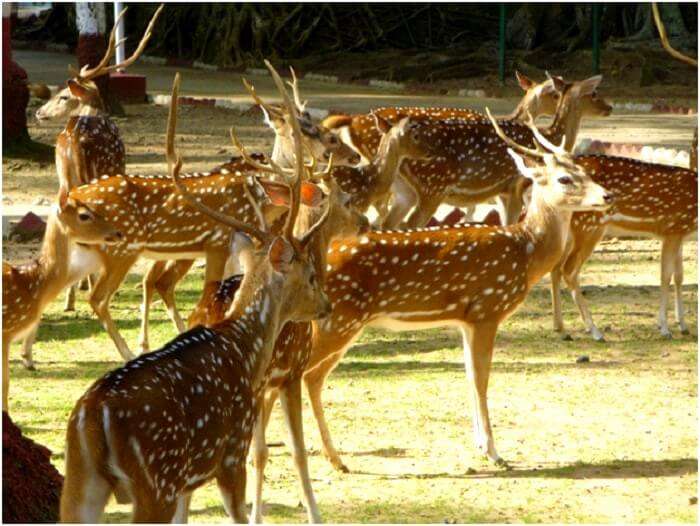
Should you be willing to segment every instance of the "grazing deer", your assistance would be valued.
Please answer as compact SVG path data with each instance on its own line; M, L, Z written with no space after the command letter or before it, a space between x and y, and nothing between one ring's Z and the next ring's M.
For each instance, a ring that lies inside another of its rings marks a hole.
M682 334L689 334L684 320L682 298L683 269L682 264L682 246L683 240L697 233L698 180L696 171L673 166L654 164L626 158L602 156L579 156L574 159L598 183L608 189L615 198L615 204L606 212L582 212L573 215L567 249L561 262L552 270L552 294L554 325L555 331L564 332L560 293L560 281L563 276L587 328L595 340L604 341L604 336L594 323L586 301L580 289L579 276L581 268L609 227L659 238L662 242L661 255L661 301L658 322L662 336L671 338L666 315L671 276L675 287L675 314Z
M523 302L531 288L558 263L564 250L572 213L583 210L606 210L613 198L563 151L525 148L509 138L489 114L498 137L505 142L521 173L532 180L532 196L524 222L504 227L488 226L467 226L390 232L372 232L359 238L332 243L324 285L334 308L330 317L316 323L310 361L304 378L321 434L324 452L336 469L347 471L332 443L323 412L321 392L325 379L367 325L400 330L440 326L457 326L462 332L467 373L472 379L475 409L474 428L477 444L493 462L503 463L494 446L487 405L487 389L495 336L499 325ZM529 123L533 138L545 140L537 131L533 123Z
M257 400L279 331L287 321L305 321L326 315L331 307L307 255L308 235L321 226L317 224L300 240L292 232L299 207L300 183L304 169L300 126L294 124L297 165L291 184L291 204L281 237L269 233L260 213L261 228L244 223L202 204L178 178L181 161L169 147L168 156L176 186L191 205L240 233L234 237L246 274L235 302L225 320L211 328L198 327L181 335L159 350L142 356L98 380L78 401L70 417L67 434L66 474L61 501L61 521L97 522L112 492L133 502L133 522L186 522L192 491L216 477L228 514L238 523L246 520L245 505L246 459L257 411ZM268 63L268 67L291 112L295 110L280 78ZM168 127L169 139L174 135L176 100L173 96ZM177 76L172 91L177 94Z
M427 137L433 142L434 158L429 161L405 161L393 187L394 204L382 223L385 228L396 228L410 210L416 206L406 222L409 227L422 226L432 217L439 205L443 202L457 206L469 206L495 196L501 196L506 210L506 223L512 223L519 218L522 207L523 183L502 142L498 140L486 118L477 119L472 112L466 117L458 117L459 110L414 108L385 108L374 112L391 122L409 115L418 119L428 120L434 124ZM553 123L542 132L555 143L565 136L567 150L573 148L583 115L609 115L612 106L597 96L596 90L603 77L597 76L578 82L566 83L559 77L549 77L554 89L561 94ZM346 121L346 126L359 130L345 140L363 142L362 146L355 144L355 149L369 151L376 142L376 132L368 132L368 125L363 123L367 116L359 116ZM505 132L519 141L529 140L531 133L525 125L513 120L502 122Z
M265 439L265 429L277 396L281 396L286 421L290 437L294 462L298 472L310 523L319 523L321 519L314 497L308 470L303 434L303 423L301 417L301 382L311 351L312 325L308 322L290 323L284 326L278 337L270 364L264 404L260 406L253 439L254 449L253 455L256 471L256 489L251 516L255 522L262 522L262 491L265 467L268 459L268 451ZM328 219L310 238L308 253L321 280L326 266L326 255L330 240L338 238L346 238L368 231L369 224L361 211L352 206L350 197L341 190L331 175L323 180L330 188L327 207ZM223 281L205 284L206 302L195 309L189 319L189 326L203 325L211 327L223 320L244 277L235 275ZM320 220L320 207L302 207L295 231L305 231Z
M55 150L55 162L60 188L71 189L76 186L86 184L102 175L116 175L125 173L125 149L118 129L105 110L105 104L93 79L127 67L137 60L144 50L151 36L154 25L163 8L162 4L154 14L135 52L126 61L110 66L109 63L116 50L116 29L119 22L126 12L126 8L119 14L111 32L107 49L99 64L92 68L85 66L67 81L67 87L60 91L36 112L36 119L41 122L49 120L68 119L66 126L58 135ZM75 285L71 285L68 289L64 311L71 311L75 309Z
M31 263L15 267L3 262L3 339L2 343L3 357L3 411L8 409L9 371L9 358L10 346L14 341L24 338L23 363L27 369L34 369L31 348L41 316L47 305L66 287L96 269L98 263L90 246L116 244L122 237L122 233L111 224L92 211L84 202L68 197L68 193L63 189L59 192L57 209L48 219L40 256Z

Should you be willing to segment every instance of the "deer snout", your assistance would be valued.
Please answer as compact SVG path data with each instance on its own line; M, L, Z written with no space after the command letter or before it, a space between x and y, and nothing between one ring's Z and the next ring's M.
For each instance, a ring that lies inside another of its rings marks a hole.
M604 202L608 205L612 205L613 204L615 200L615 196L609 192L605 192L603 196L603 198Z
M117 244L123 240L124 238L124 234L120 231L115 231L115 232L106 236L105 235L104 241L109 244Z
M364 234L368 233L371 229L371 225L369 219L365 216L364 215L359 217L359 226L358 233L360 234Z
M323 294L323 298L319 310L317 314L317 319L322 319L326 318L331 315L332 309L332 305L331 303L325 294Z

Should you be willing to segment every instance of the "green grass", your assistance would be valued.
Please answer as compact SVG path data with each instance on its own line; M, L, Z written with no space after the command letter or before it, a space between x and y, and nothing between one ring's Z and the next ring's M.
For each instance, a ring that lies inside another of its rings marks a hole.
M460 338L451 330L399 333L368 330L330 377L323 397L334 440L352 474L336 473L319 453L320 440L310 411L305 403L305 425L314 489L325 522L696 522L697 506L688 503L697 492L697 335L663 340L654 326L658 300L658 243L647 241L606 242L585 269L583 283L595 318L609 341L602 345L585 336L573 302L565 295L565 320L575 341L564 341L550 330L549 293L544 285L537 286L519 312L502 326L497 341L489 400L497 449L515 468L509 472L488 465L471 445L471 397L464 374ZM74 402L97 377L119 364L117 351L81 299L76 313L63 313L60 300L46 314L35 349L37 372L24 371L18 359L11 362L11 405L13 417L30 437L52 448L57 469L62 470L65 423ZM287 447L272 447L265 488L265 519L270 522L305 522L295 474ZM112 313L128 341L135 346L139 322L137 275L131 275L114 300ZM214 483L195 492L190 522L228 522ZM689 326L697 326L696 243L686 245L686 305ZM176 334L161 305L153 310L152 345L161 345ZM202 287L200 270L190 275L179 289L178 300L183 312L188 313ZM281 417L275 412L268 433L268 443L287 439ZM109 504L106 520L128 522L129 507ZM575 363L581 354L590 356L589 364Z

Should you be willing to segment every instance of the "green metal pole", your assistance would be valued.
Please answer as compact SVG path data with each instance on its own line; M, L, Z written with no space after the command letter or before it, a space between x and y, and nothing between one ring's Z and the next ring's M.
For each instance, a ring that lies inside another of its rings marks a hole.
M592 48L593 74L600 74L600 3L593 3L591 12L592 22Z
M505 46L506 48L505 39L506 17L506 7L505 3L500 3L499 30L499 78L502 85L505 85Z

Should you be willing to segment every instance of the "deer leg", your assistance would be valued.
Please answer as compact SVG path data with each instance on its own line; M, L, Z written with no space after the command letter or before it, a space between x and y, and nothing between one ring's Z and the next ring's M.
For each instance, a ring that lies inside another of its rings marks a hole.
M399 176L395 178L391 188L394 196L394 201L387 215L381 223L381 227L385 230L390 229L394 229L398 227L411 209L415 206L418 198L416 192L404 178Z
M660 290L661 296L658 320L661 335L666 338L671 338L672 335L668 326L667 314L669 290L671 278L674 271L676 256L678 249L678 239L674 237L667 237L662 240L661 261L661 269Z
M179 333L186 331L187 327L180 315L175 302L175 286L182 280L194 263L194 260L176 260L168 265L165 271L157 280L155 284L156 289L162 298L169 316Z
M112 492L112 488L108 481L99 474L88 451L79 445L79 441L68 441L65 456L65 476L60 501L60 521L64 523L101 523L102 514ZM75 420L69 423L68 435L76 432Z
M594 322L586 299L581 291L579 277L582 266L586 262L605 233L605 228L599 228L583 232L578 231L574 234L569 235L573 244L567 255L563 260L562 273L564 279L571 292L572 298L576 305L587 330L596 341L601 342L605 342L605 338Z
M114 293L120 285L124 278L136 259L135 256L127 259L122 259L110 262L104 266L92 291L90 298L90 303L93 309L116 346L123 359L127 361L134 357L129 349L127 344L119 332L113 320L109 311L109 303Z
M186 524L188 521L189 510L191 498L191 493L187 493L179 496L177 500L177 505L175 513L172 519L172 523L181 524Z
M150 308L153 296L155 282L162 273L165 267L165 261L155 261L144 276L142 282L142 286L141 325L139 340L139 345L142 354L149 351L149 336L148 332L149 326Z
M9 408L8 404L9 386L9 354L11 342L10 336L3 333L2 342L3 363L2 365L3 373L2 396L2 410L7 412Z
M564 333L564 326L562 309L561 286L561 262L556 266L554 267L550 274L551 286L550 286L552 306L553 328L556 332Z
M262 523L262 492L264 481L264 472L269 456L269 452L265 437L266 428L278 393L277 389L268 389L265 394L263 403L260 406L260 411L255 423L253 438L253 455L256 477L255 494L251 514L251 522L258 524Z
M676 320L683 335L691 334L685 322L684 313L682 292L683 278L683 247L682 240L679 240L678 247L675 256L674 272L673 276L675 292L675 312Z
M413 211L409 216L406 222L406 226L409 228L419 228L424 226L428 223L435 213L440 204L442 199L439 197L433 196L427 197L419 195L418 201Z
M75 311L76 284L72 284L66 289L66 293L64 307L64 311L67 312Z
M35 370L35 365L33 361L32 351L35 340L38 332L39 322L37 322L35 326L28 332L24 339L22 343L22 358L24 367L28 370L33 371Z
M239 465L229 468L222 467L216 478L225 508L232 520L237 523L246 523L248 519L246 511L245 500L246 472L245 461L243 460Z
M503 459L498 455L495 448L489 416L487 400L487 391L492 359L494 341L498 325L497 323L478 323L480 324L462 328L465 360L467 375L471 376L475 407L474 419L476 444L488 458L498 465L507 465Z
M333 467L337 470L345 473L349 473L349 469L345 466L333 444L332 440L325 417L321 396L322 389L326 378L337 364L344 354L344 348L341 352L337 352L332 354L318 364L311 370L305 373L304 380L321 437L324 456L329 460Z
M315 498L309 475L307 457L303 434L302 406L301 401L301 379L296 378L280 391L282 406L289 434L294 462L298 473L307 510L309 523L314 524L321 523L322 521Z

